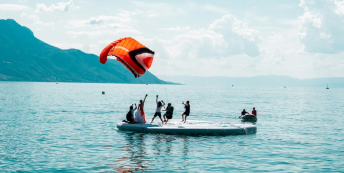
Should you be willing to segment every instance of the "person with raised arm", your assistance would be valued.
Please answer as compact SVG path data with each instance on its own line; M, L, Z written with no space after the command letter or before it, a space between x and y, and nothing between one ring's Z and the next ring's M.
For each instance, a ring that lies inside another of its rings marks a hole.
M140 103L138 107L138 111L136 112L135 121L135 122L140 124L144 124L146 123L144 109L144 104L146 99L148 95L149 94L146 94L144 100L142 100L144 101L140 100Z
M156 111L152 119L151 123L153 123L154 120L157 115L160 119L163 125L163 121L161 117L161 111L162 107L166 104L162 101L158 101L158 94L156 97L156 102L157 106Z
M188 115L189 117L190 111L190 104L188 100L185 105L183 101L182 104L184 105L185 111L182 115L182 122L184 122L185 124L187 117ZM185 118L184 120L184 116L185 114Z

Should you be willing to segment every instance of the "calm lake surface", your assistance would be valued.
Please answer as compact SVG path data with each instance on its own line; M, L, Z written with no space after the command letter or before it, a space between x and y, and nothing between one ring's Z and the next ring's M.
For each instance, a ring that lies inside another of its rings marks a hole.
M17 171L32 172L116 172L120 171L147 172L267 172L344 172L344 88L338 88L299 88L215 86L161 85L90 84L80 83L57 83L5 82L0 82L0 172L13 172ZM129 132L123 132L116 129L116 124L125 118L126 113L132 103L137 103L147 92L148 96L145 107L146 119L150 122L155 110L155 96L159 93L159 99L163 99L166 103L171 102L175 108L174 119L180 119L183 111L182 101L190 100L191 109L190 120L200 120L230 123L242 123L237 119L243 109L251 111L253 106L258 110L257 134L250 135L217 137L197 136L187 136L152 134L144 134ZM102 95L103 90L106 94Z

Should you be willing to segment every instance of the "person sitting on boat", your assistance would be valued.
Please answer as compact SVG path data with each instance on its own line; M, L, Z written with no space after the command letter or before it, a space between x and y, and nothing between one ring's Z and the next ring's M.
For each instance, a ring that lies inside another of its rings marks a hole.
M249 114L248 111L247 113L245 109L243 109L243 111L241 113L241 117L247 114Z
M127 122L131 124L135 123L134 120L134 112L137 108L136 103L135 106L135 110L133 107L133 103L130 107L130 109L126 116Z
M185 105L184 102L182 104L184 105L185 111L182 115L182 122L184 122L185 124L187 117L188 115L189 117L190 111L190 104L188 100ZM184 116L185 114L185 118L184 120Z
M147 93L143 101L141 100L140 99L140 103L138 107L138 112L137 110L135 118L134 120L135 122L140 124L144 124L146 123L144 109L144 105L146 98L148 95Z
M253 107L252 114L256 116L257 116L257 110L256 112L255 107Z
M151 123L153 123L154 120L156 116L159 116L160 119L163 124L163 121L161 117L161 111L162 107L166 104L162 101L158 101L158 95L156 96L156 100L157 106L156 111L152 119Z
M162 111L166 111L166 112L163 117L164 119L165 124L167 124L168 120L173 118L173 113L174 107L170 104L172 103L168 103L168 105L166 109Z

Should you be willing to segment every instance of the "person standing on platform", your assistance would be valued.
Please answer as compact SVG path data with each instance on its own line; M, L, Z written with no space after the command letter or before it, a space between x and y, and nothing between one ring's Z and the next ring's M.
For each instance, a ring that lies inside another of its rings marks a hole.
M163 121L161 117L161 111L162 107L166 104L162 101L158 101L158 94L156 97L156 102L157 106L156 111L152 119L151 123L153 123L154 120L157 115L160 119L163 125Z
M168 120L173 118L173 111L174 109L172 105L170 104L172 103L168 103L168 105L166 109L163 111L167 111L166 112L163 117L164 119L165 124L167 124Z
M144 104L146 99L148 95L147 93L144 99L145 100L140 100L140 104L138 106L138 111L136 112L135 121L134 119L135 122L140 124L144 124L146 123L144 109Z
M182 104L184 105L185 111L182 115L182 122L184 122L185 123L188 116L189 116L190 112L190 103L188 100L185 105L184 102Z

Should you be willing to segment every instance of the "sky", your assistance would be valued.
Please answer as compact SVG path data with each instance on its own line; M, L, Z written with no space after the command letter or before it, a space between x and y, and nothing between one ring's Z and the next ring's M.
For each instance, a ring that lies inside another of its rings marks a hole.
M37 38L51 45L64 49L76 48L88 53L99 55L103 48L111 42L123 37L132 37L154 51L155 55L150 72L156 75L185 76L214 76L247 77L262 75L283 75L299 78L344 77L344 0L253 0L233 1L213 0L209 1L199 0L175 0L171 1L151 0L142 1L84 0L0 0L0 19L14 19L20 24L31 29Z

